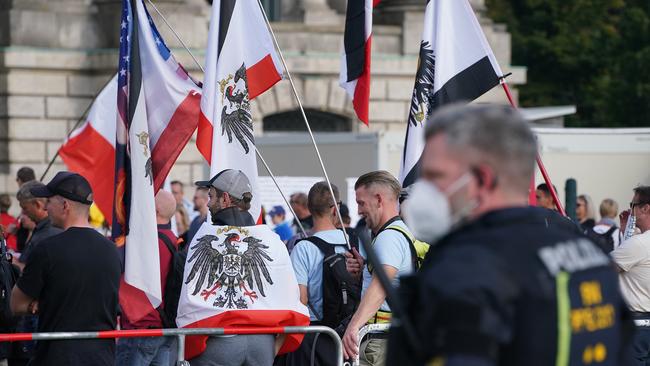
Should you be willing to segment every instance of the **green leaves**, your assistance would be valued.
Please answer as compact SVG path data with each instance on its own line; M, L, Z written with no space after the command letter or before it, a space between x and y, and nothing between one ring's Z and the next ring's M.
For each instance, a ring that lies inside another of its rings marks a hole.
M512 35L513 49L513 64L528 66L528 83L520 90L520 101L523 106L577 104L578 114L567 119L569 126L613 127L650 125L650 40L650 2L646 0L487 0L488 14L494 21L507 24Z

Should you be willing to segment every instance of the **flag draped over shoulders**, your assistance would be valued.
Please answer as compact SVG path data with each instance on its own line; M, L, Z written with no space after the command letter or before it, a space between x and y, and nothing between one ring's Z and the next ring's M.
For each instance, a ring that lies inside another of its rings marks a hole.
M301 303L299 289L286 247L277 235L266 225L242 227L224 226L216 226L207 222L202 225L189 246L178 310L177 326L187 328L220 327L241 327L304 326L309 325L309 314L306 306ZM186 340L186 358L194 358L205 350L207 336L191 336ZM289 334L279 353L290 352L298 347L302 339L302 335Z

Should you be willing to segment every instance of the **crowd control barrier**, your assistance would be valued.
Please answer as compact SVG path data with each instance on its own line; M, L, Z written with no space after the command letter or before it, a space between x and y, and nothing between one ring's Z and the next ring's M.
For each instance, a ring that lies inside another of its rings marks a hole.
M195 328L161 329L120 330L102 331L80 332L23 333L0 334L0 342L8 342L38 340L56 340L89 339L129 338L150 337L176 337L178 344L177 366L188 366L191 364L184 359L185 337L189 335L240 335L263 334L272 334L323 333L329 335L334 341L336 354L338 359L337 366L343 366L343 351L341 339L335 331L328 327L322 326L288 326L284 327L256 327L236 328L232 327L224 328Z
M361 345L365 336L372 332L387 332L390 327L390 323L381 323L379 324L368 324L363 327L359 330L359 337L358 335L359 342L358 346L361 354ZM360 366L360 358L359 360L360 355L357 355L353 361L352 366Z

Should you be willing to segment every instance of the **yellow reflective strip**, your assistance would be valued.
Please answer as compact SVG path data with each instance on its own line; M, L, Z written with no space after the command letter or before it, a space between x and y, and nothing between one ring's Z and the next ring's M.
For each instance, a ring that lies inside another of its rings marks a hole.
M558 339L556 361L556 366L567 366L569 363L571 337L570 320L570 300L568 286L570 276L567 272L561 271L556 277L557 312L558 314L557 322L558 330Z

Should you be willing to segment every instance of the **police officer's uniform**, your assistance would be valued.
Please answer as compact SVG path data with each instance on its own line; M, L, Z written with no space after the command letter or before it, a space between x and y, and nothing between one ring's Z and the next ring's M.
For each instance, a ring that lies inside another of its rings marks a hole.
M408 343L402 328L391 329L388 359L388 365L497 365L622 365L623 348L633 329L626 306L619 292L617 275L607 256L570 225L562 225L558 217L549 217L549 211L533 207L523 207L492 211L445 236L430 250L420 271L414 276L403 279L400 290L410 322L415 328L419 342L418 350Z

